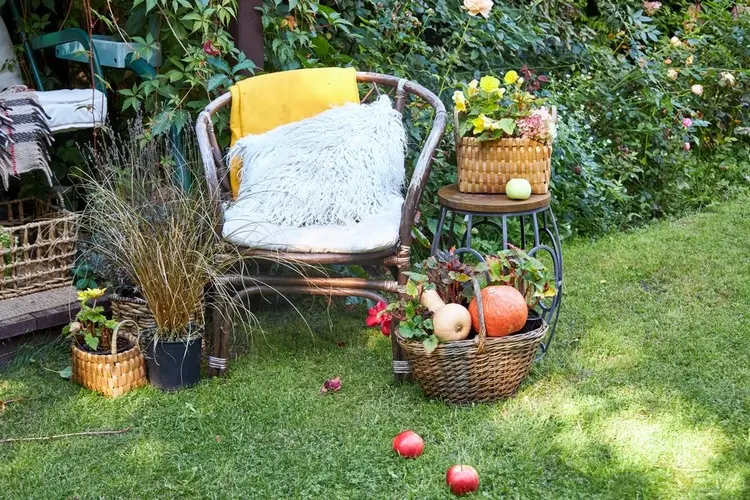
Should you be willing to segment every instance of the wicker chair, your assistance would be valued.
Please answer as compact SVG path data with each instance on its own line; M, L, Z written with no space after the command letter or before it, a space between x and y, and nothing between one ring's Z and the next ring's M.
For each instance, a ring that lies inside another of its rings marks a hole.
M375 73L357 72L361 96L365 87L363 102L382 93L391 94L394 98L394 107L401 112L411 94L434 108L434 113L430 132L421 150L405 195L405 201L402 207L398 243L391 248L366 253L316 253L284 252L247 248L236 248L244 256L255 261L279 261L280 259L317 266L336 264L343 265L382 265L393 274L394 280L356 278L326 275L318 277L248 275L244 273L225 276L236 292L235 300L244 300L250 295L266 293L296 293L332 296L357 296L383 301L382 292L397 292L398 285L406 282L405 272L409 268L412 227L423 190L427 181L434 155L445 129L447 118L445 108L437 96L422 86L407 80ZM212 118L220 109L231 104L231 95L227 93L212 101L198 116L196 128L197 138L203 160L208 189L218 211L222 211L222 203L231 199L228 173L223 161L223 155L215 136ZM213 303L211 351L208 358L210 376L225 374L228 363L231 320L228 316L229 309ZM393 370L397 380L403 380L409 373L409 367L396 341L392 337Z

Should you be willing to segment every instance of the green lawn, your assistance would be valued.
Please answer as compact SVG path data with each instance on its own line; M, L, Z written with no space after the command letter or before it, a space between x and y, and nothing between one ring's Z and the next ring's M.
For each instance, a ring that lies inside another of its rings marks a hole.
M415 385L395 386L390 375L390 341L363 327L364 311L300 298L297 303L312 327L314 337L291 309L265 306L258 314L266 330L232 366L229 378L208 380L179 394L164 394L148 387L112 401L79 388L36 363L20 360L0 374L0 399L35 398L10 405L0 417L0 437L33 436L132 426L131 432L118 436L0 445L0 498L111 497L197 497L440 498L449 496L443 481L446 469L455 462L473 465L481 475L480 493L486 497L557 498L750 498L750 216L750 198L744 198L696 215L592 242L574 242L564 247L566 292L558 335L548 358L536 367L515 398L496 404L460 408L424 399ZM414 461L399 459L389 449L392 437L406 427L419 432L426 441L425 455ZM45 368L59 369L67 365L65 349L47 349L33 353ZM341 375L343 391L322 396L318 391L324 379Z

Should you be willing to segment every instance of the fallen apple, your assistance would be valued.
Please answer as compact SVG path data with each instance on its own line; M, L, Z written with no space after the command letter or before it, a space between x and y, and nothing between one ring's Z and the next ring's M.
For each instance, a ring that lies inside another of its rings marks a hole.
M531 186L528 180L521 178L515 178L508 181L505 188L508 198L516 200L525 200L529 198L531 194Z
M459 496L476 491L479 485L479 476L477 472L473 467L466 465L454 465L447 470L446 477L446 482L453 494Z
M416 458L422 454L424 450L424 440L417 434L410 430L406 430L396 436L393 441L393 450L399 455L406 458Z

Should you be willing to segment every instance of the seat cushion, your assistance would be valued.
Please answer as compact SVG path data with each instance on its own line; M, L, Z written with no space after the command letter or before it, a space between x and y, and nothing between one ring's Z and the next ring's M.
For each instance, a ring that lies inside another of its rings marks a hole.
M223 236L228 241L237 245L254 249L287 252L314 253L364 253L375 252L395 247L398 243L402 200L394 198L392 207L386 212L368 217L355 224L327 226L315 225L298 228L286 227L256 220L250 215L243 214L236 205L227 209L224 216Z
M40 104L49 117L48 123L52 132L57 133L73 130L98 127L103 125L106 118L107 110L106 96L98 90L88 89L66 89L38 92L36 93Z

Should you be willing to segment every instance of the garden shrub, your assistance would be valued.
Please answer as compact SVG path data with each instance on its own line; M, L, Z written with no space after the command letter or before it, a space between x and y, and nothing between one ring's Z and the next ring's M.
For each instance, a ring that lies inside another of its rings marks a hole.
M267 0L262 8L267 71L342 64L407 77L439 93L450 109L450 96L457 85L480 75L514 69L539 86L538 92L559 107L559 137L554 148L552 187L556 212L566 234L590 236L626 228L657 217L678 214L747 189L750 177L750 91L750 9L728 0L643 2L635 0L553 0L496 2L488 18L468 16L458 0ZM88 0L96 29L109 32L121 30L139 41L150 42L146 28L149 15L162 17L160 34L165 63L154 82L139 82L120 76L112 79L123 112L130 113L138 102L150 115L160 132L173 122L184 127L206 102L253 68L239 57L226 30L237 3L233 0L142 0L124 1ZM439 150L417 232L429 237L436 220L436 189L455 180L453 134L449 130ZM410 107L405 113L414 145L426 135L428 111ZM86 23L81 7L75 7L67 23ZM117 23L108 12L110 7L117 11Z

